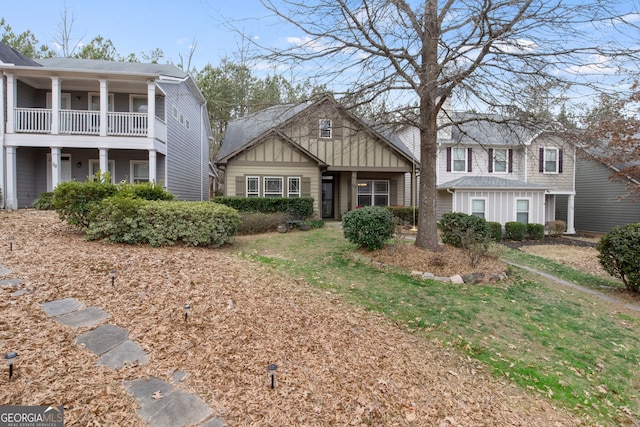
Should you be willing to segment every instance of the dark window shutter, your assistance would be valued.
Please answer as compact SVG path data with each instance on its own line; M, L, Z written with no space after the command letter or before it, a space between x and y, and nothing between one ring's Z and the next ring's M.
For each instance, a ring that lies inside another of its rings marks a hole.
M467 169L468 172L472 172L472 148L468 148Z
M563 172L563 150L561 149L559 149L558 158L558 172L561 173Z
M488 172L493 172L493 151L495 151L491 148L489 148L488 151Z
M511 173L513 172L513 151L512 149L508 149L508 172Z
M539 172L544 172L544 148L541 147L539 150Z
M309 177L302 177L302 181L301 192L302 197L310 197L311 195L311 178Z
M449 173L452 169L451 167L452 155L452 147L447 147L446 150L446 169Z
M390 180L390 196L389 205L392 206L397 205L398 195L398 183L396 180L392 180L391 182Z
M241 197L245 197L246 195L245 182L245 177L243 176L236 176L236 191L235 195Z

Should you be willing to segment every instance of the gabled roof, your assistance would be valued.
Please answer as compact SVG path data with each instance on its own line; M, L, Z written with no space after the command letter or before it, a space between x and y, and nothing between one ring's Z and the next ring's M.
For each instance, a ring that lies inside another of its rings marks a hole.
M218 161L223 162L253 143L255 139L276 128L308 109L323 102L328 101L340 106L331 96L326 96L314 102L310 101L294 104L283 104L270 107L228 123L224 138L218 156ZM393 148L409 160L417 161L410 151L391 128L378 125L373 125L353 115L345 110L345 114L359 122L373 133L388 143Z
M538 127L529 128L515 122L509 122L506 118L501 116L470 113L452 112L449 117L455 122L462 122L458 125L452 126L451 136L451 140L440 140L439 142L445 143L462 144L467 145L480 144L489 146L494 145L513 145L528 144L545 129Z
M96 72L100 71L105 72L132 74L146 74L163 76L181 79L186 79L189 75L172 64L145 63L114 61L68 58L56 58L37 59L38 63L47 68L78 71Z
M547 186L529 183L527 182L489 176L469 176L460 178L438 185L438 189L495 189L499 190L516 189L538 190L542 191L548 188Z
M12 64L18 66L33 66L40 67L41 65L35 61L23 55L19 52L5 44L0 42L0 62L6 64Z

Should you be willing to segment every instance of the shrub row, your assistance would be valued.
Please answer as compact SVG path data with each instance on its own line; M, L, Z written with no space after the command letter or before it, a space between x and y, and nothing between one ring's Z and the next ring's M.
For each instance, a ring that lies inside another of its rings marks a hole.
M520 241L527 239L532 240L544 240L544 226L541 224L513 222L507 222L505 225L505 238L509 240Z
M263 213L285 213L296 216L300 219L310 218L313 214L313 203L314 199L309 197L297 198L269 197L225 197L219 196L212 199L214 203L222 204L233 208L240 212Z

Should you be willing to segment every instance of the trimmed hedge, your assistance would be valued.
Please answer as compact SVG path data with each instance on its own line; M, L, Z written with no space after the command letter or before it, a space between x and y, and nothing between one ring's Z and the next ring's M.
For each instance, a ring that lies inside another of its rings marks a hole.
M601 265L609 274L622 280L628 290L636 293L640 292L640 223L613 227L610 232L603 236L596 246L599 253L598 257Z
M491 229L485 219L479 217L458 212L450 212L443 214L438 224L440 230L443 243L458 247L463 247L463 239L466 239L469 233L472 233L477 239L488 238L491 236Z
M489 226L490 230L490 238L495 241L499 242L502 240L503 236L503 232L501 223L497 222L486 222Z
M212 202L228 206L233 208L240 212L265 213L289 213L294 212L301 220L313 216L313 203L314 199L309 197L295 198L271 197L226 197L220 196L212 198Z
M527 224L518 222L507 222L505 225L505 238L509 240L519 241L523 241L527 236Z
M531 240L544 240L545 235L544 231L544 227L542 224L532 223L528 223L527 226L527 238Z
M113 183L102 180L96 181L79 182L75 181L62 182L57 185L53 193L53 206L61 220L65 221L71 225L78 226L83 228L88 226L90 222L90 213L92 205L108 197L115 195L117 191L117 187Z
M366 248L369 250L374 250L383 246L385 241L393 237L395 229L395 222L392 213L386 208L374 206L368 206L350 211L344 215L342 224L344 237L350 242Z
M199 246L218 247L230 239L236 232L240 222L238 212L234 209L214 203L206 202L148 201L123 195L119 195L101 201L94 205L91 224L87 227L86 232L89 239L101 239L114 242L131 244L146 243L152 246L172 245L179 241L191 246Z

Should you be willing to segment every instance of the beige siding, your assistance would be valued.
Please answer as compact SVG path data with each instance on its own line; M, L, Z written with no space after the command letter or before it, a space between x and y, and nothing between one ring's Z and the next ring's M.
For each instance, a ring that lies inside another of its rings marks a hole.
M543 134L533 141L527 152L528 158L528 166L527 170L528 176L528 182L548 186L551 191L558 192L570 192L574 191L574 177L575 149L569 144L564 142L559 138ZM543 173L539 172L540 148L559 148L563 150L563 169L562 173Z
M446 150L447 146L440 146L438 152L438 163L437 167L438 179L438 185L449 182L456 179L468 176L489 176L506 179L513 180L525 181L526 168L525 167L525 147L522 145L485 147L474 145L472 148L472 172L461 172L447 171L447 159ZM512 149L512 173L489 172L489 157L488 148L501 149Z

